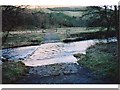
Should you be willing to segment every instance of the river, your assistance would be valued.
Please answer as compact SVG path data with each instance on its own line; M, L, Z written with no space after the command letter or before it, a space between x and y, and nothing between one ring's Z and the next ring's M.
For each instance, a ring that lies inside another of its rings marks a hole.
M8 59L9 60L22 60L25 64L27 66L39 66L52 64L59 63L77 63L77 59L73 56L73 54L80 53L84 54L86 53L86 49L92 45L93 45L99 42L104 42L104 43L108 42L104 39L98 40L99 39L94 39L92 40L88 40L73 42L68 43L58 42L50 43L46 43L36 46L30 46L14 48L4 49L2 51L2 55L3 57ZM113 42L118 41L114 38L110 38L109 41L109 42Z

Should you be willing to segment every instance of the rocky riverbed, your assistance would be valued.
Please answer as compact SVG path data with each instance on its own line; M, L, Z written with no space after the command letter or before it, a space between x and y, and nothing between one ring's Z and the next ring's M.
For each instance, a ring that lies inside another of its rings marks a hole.
M60 63L62 64L57 64L45 65L41 66L33 67L30 68L29 74L39 75L40 77L47 76L56 76L60 75L69 74L78 73L78 65L75 63Z
M20 84L93 84L100 83L98 84L105 83L113 83L110 79L106 79L97 77L95 73L94 73L90 70L89 69L84 67L85 66L73 64L69 63L70 64L61 64L51 65L53 66L49 65L45 66L32 67L30 70L29 74L25 76L16 82L14 83L17 84L15 83ZM69 68L71 69L68 69ZM63 70L60 70L61 69ZM52 70L54 71L51 71Z

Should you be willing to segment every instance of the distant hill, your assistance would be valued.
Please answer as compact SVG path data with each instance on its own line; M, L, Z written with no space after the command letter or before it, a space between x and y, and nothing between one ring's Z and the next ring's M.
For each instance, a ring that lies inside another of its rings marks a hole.
M87 8L85 7L57 7L53 8L47 8L53 11L73 11L71 12L83 11Z
M63 13L69 16L74 17L72 16L77 17L81 17L82 13L85 11L86 7L57 7L53 8L46 8L52 12L58 12Z
M40 8L35 8L31 10L35 12L41 11L39 12L50 13L62 13L71 17L74 17L72 16L77 17L81 17L81 16L85 10L87 8L85 7L56 7L50 8L38 7Z

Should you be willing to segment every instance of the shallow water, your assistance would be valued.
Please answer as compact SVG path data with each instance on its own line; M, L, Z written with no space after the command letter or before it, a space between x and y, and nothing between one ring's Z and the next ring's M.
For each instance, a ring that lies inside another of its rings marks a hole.
M84 54L86 53L86 49L92 45L96 44L94 43L102 42L106 43L107 42L104 38L104 40L100 40L100 41L96 39L92 40L88 40L75 42L67 43L58 42L54 43L48 43L42 44L39 46L32 46L22 47L16 48L4 49L3 50L2 56L9 59L10 60L24 60L22 61L26 64L24 65L31 66L38 66L51 64L60 63L77 63L77 59L73 56L73 54L80 53ZM115 42L117 40L113 38L108 40L111 42Z
M77 59L72 55L76 53L81 53L85 54L86 49L92 45L96 44L95 43L94 40L86 40L88 41L83 41L77 42L67 43L67 44L59 42L60 43L50 43L42 44L27 60L23 61L27 66L38 66L51 64L60 63L77 63Z
M33 53L36 49L37 51L37 48L40 46L28 46L24 47L13 48L3 49L2 51L2 55L3 57L8 59L9 60L23 60Z

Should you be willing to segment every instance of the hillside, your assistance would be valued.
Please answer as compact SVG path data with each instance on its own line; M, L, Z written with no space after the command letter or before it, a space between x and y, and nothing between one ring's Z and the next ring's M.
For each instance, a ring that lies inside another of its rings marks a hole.
M83 7L59 7L51 8L47 8L39 7L41 8L36 8L31 11L38 12L39 11L47 13L62 13L71 17L74 17L72 16L77 17L81 17L81 16L85 10L87 8Z
M85 11L86 7L57 7L55 8L48 8L47 7L48 11L54 12L58 12L63 13L69 16L74 17L72 16L77 17L81 17L82 13Z

